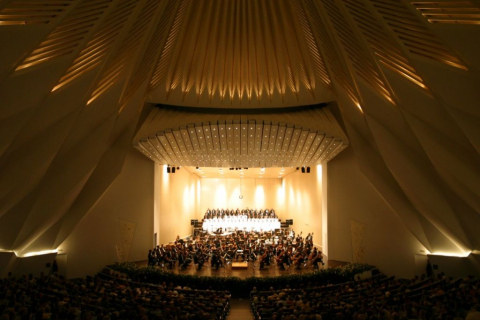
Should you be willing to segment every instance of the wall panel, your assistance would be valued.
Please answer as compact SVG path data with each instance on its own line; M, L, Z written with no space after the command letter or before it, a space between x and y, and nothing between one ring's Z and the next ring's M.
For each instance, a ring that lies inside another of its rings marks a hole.
M359 261L377 266L383 273L400 277L411 278L415 273L415 254L424 254L428 252L406 227L361 172L358 167L351 148L347 148L343 153L328 163L328 251L330 260L352 262L359 256L353 254L356 248L362 251ZM352 233L352 225L364 225L364 236L358 239L358 235Z

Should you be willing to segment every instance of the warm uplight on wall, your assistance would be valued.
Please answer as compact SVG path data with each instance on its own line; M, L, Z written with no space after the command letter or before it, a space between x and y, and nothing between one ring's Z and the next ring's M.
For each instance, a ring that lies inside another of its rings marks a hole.
M183 192L183 200L182 198L184 208L189 208L192 202L190 196L190 189L188 185L186 184L185 184Z
M161 174L162 178L162 189L164 190L168 190L169 179L169 175L165 173L167 172L166 171L167 165L163 165L162 172L164 174Z
M295 193L291 185L289 188L289 200L291 205L295 205L296 204L295 202L296 198L295 197Z
M25 253L23 254L19 254L16 252L12 250L10 250L0 249L0 252L14 253L17 257L22 257L20 258L29 257L43 255L55 253L58 253L58 250L47 250L32 252Z
M197 180L196 188L196 192L197 204L200 204L201 198L201 186L200 179Z
M19 256L19 255L16 256L23 257L27 257L43 255L47 254L58 253L58 250L43 250L45 251L29 252Z
M428 255L440 256L455 257L463 257L461 258L468 257L472 252L473 251L469 251L467 252L460 253L450 252L433 252Z
M355 103L358 109L363 113L363 110L360 104L359 103Z
M217 186L215 193L214 203L214 207L220 208L224 208L228 205L226 204L227 198L227 194L226 189L224 183L222 183ZM218 180L221 181L223 180Z
M255 206L258 208L263 208L265 205L265 194L264 190L263 185L259 185L256 187L255 194Z
M282 206L284 205L285 201L285 189L282 181L282 183L277 189L277 200L279 205Z

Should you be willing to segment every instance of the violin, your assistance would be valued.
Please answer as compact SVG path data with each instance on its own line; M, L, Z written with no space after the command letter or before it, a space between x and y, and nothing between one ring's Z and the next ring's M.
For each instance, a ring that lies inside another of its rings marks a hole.
M276 259L277 263L281 263L282 259L283 261L283 256L285 255L285 251L281 251L281 252Z

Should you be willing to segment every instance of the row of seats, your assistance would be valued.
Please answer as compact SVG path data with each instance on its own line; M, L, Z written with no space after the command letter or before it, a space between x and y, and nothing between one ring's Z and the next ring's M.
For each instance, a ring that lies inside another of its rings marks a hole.
M0 280L0 320L27 319L33 320L46 319L67 319L71 320L82 319L114 320L119 319L214 319L224 320L228 314L230 302L230 294L225 291L199 290L162 283L158 285L137 283L116 277L106 273L92 277L71 281L57 275L41 276L37 278L26 276L18 278L10 277Z
M381 275L362 281L329 286L314 286L308 285L303 289L295 289L285 288L277 290L259 291L253 290L251 294L251 307L256 319L353 319L357 320L372 319L463 319L472 308L477 308L480 296L480 281L471 277L467 278L454 280L440 275L437 279L417 278L410 281L397 280L393 277L387 277Z

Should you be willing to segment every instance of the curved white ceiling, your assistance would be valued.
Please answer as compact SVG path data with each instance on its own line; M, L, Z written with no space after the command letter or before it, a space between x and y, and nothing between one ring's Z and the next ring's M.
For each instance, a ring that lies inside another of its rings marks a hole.
M208 167L247 167L252 168L267 167L290 167L311 166L329 161L348 146L348 139L328 107L316 107L284 109L274 112L263 113L260 109L252 113L220 114L213 109L208 110L196 108L188 109L160 107L153 109L134 139L136 148L153 160L161 164Z

